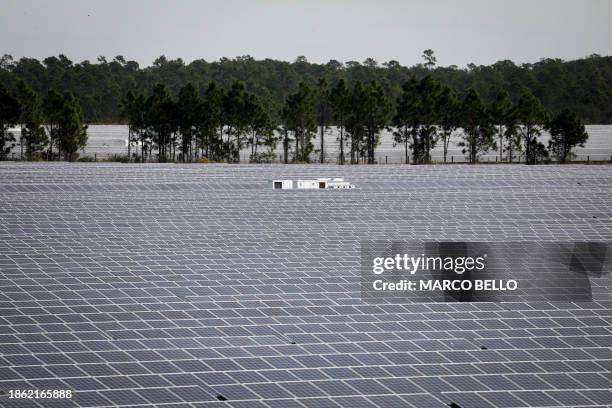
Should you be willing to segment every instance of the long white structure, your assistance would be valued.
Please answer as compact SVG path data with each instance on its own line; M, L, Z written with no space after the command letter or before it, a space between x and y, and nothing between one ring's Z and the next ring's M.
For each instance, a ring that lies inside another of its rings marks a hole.
M272 188L275 189L350 189L355 187L354 185L346 181L342 178L318 178L316 179L304 180L276 179L272 181Z

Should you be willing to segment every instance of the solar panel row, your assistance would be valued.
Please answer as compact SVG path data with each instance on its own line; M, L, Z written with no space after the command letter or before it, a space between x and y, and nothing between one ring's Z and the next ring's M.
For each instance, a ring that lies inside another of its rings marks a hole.
M467 407L604 406L612 404L612 306L609 274L593 281L594 303L468 303L424 304L392 302L368 303L360 298L359 245L363 239L493 240L612 240L612 172L608 166L315 166L55 164L0 163L0 404L9 407L224 407ZM310 178L343 177L357 186L352 190L273 191L268 184L274 178ZM10 399L9 390L71 389L72 399Z

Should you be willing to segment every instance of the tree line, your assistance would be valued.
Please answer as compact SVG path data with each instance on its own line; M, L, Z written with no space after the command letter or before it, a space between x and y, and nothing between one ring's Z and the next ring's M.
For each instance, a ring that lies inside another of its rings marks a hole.
M129 89L136 94L150 92L157 83L163 83L172 95L176 96L180 88L190 82L202 94L210 80L228 92L235 82L243 82L247 91L257 96L268 111L277 114L283 105L288 94L298 87L299 81L315 87L320 77L333 84L343 77L351 88L358 80L365 85L374 80L382 87L393 105L402 92L402 85L414 76L419 80L428 75L437 81L444 83L463 96L472 87L488 105L493 102L499 89L506 89L512 100L517 100L525 91L529 91L539 99L547 111L557 113L566 108L575 112L585 123L594 124L612 123L612 57L594 55L568 62L558 59L543 59L535 63L519 64L506 60L487 65L468 64L466 68L436 66L435 54L427 52L422 63L407 67L394 60L380 63L369 57L363 62L331 60L322 64L309 63L305 57L298 57L293 63L268 59L256 60L247 55L231 59L223 58L217 61L197 60L187 63L180 59L157 58L151 66L141 67L138 63L119 56L113 58L99 57L97 61L74 62L63 55L49 57L42 60L23 58L15 60L9 55L0 56L0 83L14 93L18 80L22 79L41 95L45 95L52 89L67 90L78 96L86 123L118 123L120 119L120 100Z
M164 84L156 84L149 93L126 92L119 104L120 117L128 123L127 160L143 162L192 161L241 162L240 151L250 150L249 162L257 163L274 161L276 147L281 144L283 162L324 162L330 159L338 163L374 163L381 133L385 129L392 131L395 144L403 147L406 163L423 164L431 162L431 151L440 143L446 163L451 137L457 137L469 163L477 163L482 155L492 151L498 152L500 162L524 161L529 164L541 163L553 159L562 163L571 158L574 146L583 146L588 137L582 122L574 112L566 109L549 115L538 98L528 91L523 92L514 104L507 90L499 89L493 101L488 105L473 87L460 95L451 87L428 75L420 79L414 75L402 85L399 95L394 102L376 80L365 83L357 81L350 87L344 78L330 84L322 76L313 87L302 81L286 98L276 113L266 107L260 97L248 91L244 83L235 81L227 91L213 80L200 92L191 82L179 88L175 97ZM74 160L86 143L87 137L78 100L72 93L50 90L44 99L21 80L14 95L0 86L0 122L2 159L6 158L16 142L8 128L21 124L21 156L31 160L35 158ZM327 157L329 143L338 144L338 157ZM337 126L338 135L330 141L325 132L331 126ZM544 129L551 135L547 147L538 139ZM319 146L314 144L318 132Z
M408 162L409 149L411 150L413 163L427 163L431 161L431 151L438 143L442 143L443 161L447 163L449 146L453 133L460 129L461 133L459 145L470 163L477 163L480 157L491 150L499 152L499 162L523 161L529 164L547 162L551 157L560 162L565 162L573 156L572 149L577 146L583 146L589 137L582 122L575 113L566 108L554 115L549 114L538 99L530 91L525 91L514 105L507 90L500 89L490 105L485 104L477 91L470 87L461 99L451 87L437 82L428 76L419 81L414 78L403 85L401 95L398 99L397 109L392 121L394 128L394 140L405 147L405 161ZM550 133L550 139L547 147L538 139L544 129Z
M451 138L458 131L463 152L470 163L476 163L482 155L492 150L499 151L499 161L523 161L530 164L541 163L553 158L562 163L571 158L574 146L583 146L588 137L584 126L575 113L566 108L554 115L548 114L537 97L526 90L514 105L507 91L500 90L491 104L487 105L472 87L461 97L450 87L437 81L428 75L419 80L414 76L403 84L401 93L393 105L380 84L374 81L364 84L357 80L351 88L343 78L331 85L321 77L313 88L302 81L288 96L277 114L267 111L257 96L246 91L243 83L235 82L227 93L213 81L200 96L192 84L183 86L174 100L164 85L157 85L149 97L128 92L122 103L122 111L129 125L130 139L140 150L137 160L154 160L153 152L158 151L158 161L173 160L190 161L201 158L212 161L240 162L239 152L246 148L250 150L250 162L271 162L275 157L275 149L280 142L283 162L326 162L326 143L338 143L338 156L330 158L338 163L375 163L375 153L383 129L391 130L396 144L404 147L406 163L422 164L431 162L431 151L441 142L445 164ZM326 140L326 128L337 125L338 135L332 140ZM552 135L547 146L538 139L544 129ZM314 146L314 140L318 132L319 146Z
M7 160L11 152L16 145L17 139L10 129L18 125L20 126L19 138L20 152L19 158L27 160L75 160L78 156L78 151L87 145L87 125L84 124L79 100L69 90L59 94L56 90L50 90L44 99L23 80L19 80L16 85L16 90L14 94L10 93L4 86L0 85L0 160Z
M251 147L251 162L270 160L278 140L275 132L276 126L258 97L245 91L244 84L236 82L227 93L215 83L211 81L202 95L191 83L182 87L174 99L165 85L159 84L154 87L148 96L128 91L120 103L121 116L128 122L128 157L138 161L177 161L189 162L204 158L209 161L240 162L240 150L247 146ZM258 147L268 148L263 152Z

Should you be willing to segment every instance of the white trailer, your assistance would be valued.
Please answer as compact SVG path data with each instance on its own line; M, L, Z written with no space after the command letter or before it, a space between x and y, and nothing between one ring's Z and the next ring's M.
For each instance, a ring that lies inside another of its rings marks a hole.
M306 180L302 179L296 180L272 180L272 189L351 189L356 187L349 182L346 181L342 178L318 178L316 179L312 179Z

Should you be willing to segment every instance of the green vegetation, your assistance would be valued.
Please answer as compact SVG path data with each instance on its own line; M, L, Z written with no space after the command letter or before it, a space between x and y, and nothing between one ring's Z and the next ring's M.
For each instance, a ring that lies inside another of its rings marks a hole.
M519 123L521 123L520 131L523 137L525 149L525 159L528 164L533 164L537 162L538 158L546 158L545 148L544 150L542 143L537 140L546 122L547 115L540 101L530 92L524 92L521 96L516 107L516 112Z
M21 149L21 155L23 158L23 150L25 146L25 157L29 160L39 159L42 150L48 141L43 126L43 103L41 97L21 79L17 84L16 98L20 106L20 110L21 114L18 121L22 124L20 141Z
M506 130L511 129L515 129L511 122L512 116L514 113L509 95L506 90L502 90L497 93L496 97L491 106L491 119L495 128L499 142L499 158L500 162L503 161L503 149L504 139L506 138L507 134Z
M595 56L568 63L554 60L518 67L508 61L488 67L470 67L466 70L437 67L433 50L424 50L424 63L407 69L393 60L380 66L371 58L363 63L331 61L324 65L310 64L302 56L292 64L269 60L256 61L248 57L211 63L196 61L188 65L160 57L152 67L140 69L137 64L118 57L110 63L101 57L98 64L73 64L63 56L44 59L43 64L31 59L22 59L15 63L7 55L0 60L0 90L1 159L5 159L17 142L7 128L21 124L21 158L75 160L87 141L85 121L122 121L128 125L127 161L240 162L240 151L250 150L249 162L264 163L274 161L276 144L282 143L284 162L326 162L326 145L339 142L339 156L331 160L344 164L347 150L351 163L374 163L382 129L392 130L395 143L404 149L406 163L422 164L431 162L431 151L441 142L446 163L450 140L456 130L461 129L459 144L470 163L477 163L483 154L499 149L499 160L510 162L518 160L531 164L546 162L551 156L561 163L572 157L571 148L583 145L588 136L582 123L585 117L606 123L612 116L612 90L611 58ZM576 77L597 79L598 89L588 96L581 93L588 85ZM325 137L328 126L338 126L339 136L334 142ZM545 128L553 135L547 147L538 138ZM563 97L569 86L580 98ZM555 84L538 86L539 77ZM313 141L318 131L320 145L315 147ZM551 76L565 74L561 83ZM545 97L544 103L532 91Z
M549 149L559 162L563 163L572 156L571 149L578 145L583 147L588 138L586 131L584 126L574 113L566 109L548 121L546 127L551 135L549 143Z
M2 86L0 86L0 160L5 160L8 154L15 146L16 139L12 133L7 130L18 123L20 116L20 109L19 104L15 97L9 94L7 90Z
M78 158L78 150L84 148L87 143L87 125L83 125L81 110L79 102L71 92L65 92L62 97L62 102L57 111L51 110L50 115L57 117L56 137L58 148L58 155L68 161L72 161ZM52 157L53 153L51 144L49 151Z
M458 122L464 130L463 140L458 145L464 147L463 152L468 154L469 162L473 164L477 163L479 155L486 152L490 149L496 149L495 142L493 136L494 132L490 115L480 97L474 89L469 89L461 104L458 118Z
M500 88L507 90L512 101L517 101L523 92L530 91L541 101L546 110L556 114L566 108L575 112L585 124L612 124L612 57L595 55L572 61L545 59L535 63L518 65L508 60L500 61L488 66L471 64L464 68L437 66L433 51L425 50L423 63L408 68L392 60L380 64L370 58L362 63L355 61L340 62L333 59L324 64L309 63L304 57L297 58L293 63L269 59L258 60L245 56L211 62L199 59L187 64L180 59L170 60L161 55L150 67L140 67L138 63L118 56L111 60L101 57L94 64L86 60L76 64L64 56L48 57L41 61L27 57L14 62L10 56L0 57L0 83L13 92L19 79L24 79L38 94L45 95L52 89L70 91L79 97L86 123L117 123L120 119L120 101L129 89L135 94L149 93L158 82L164 84L172 95L177 95L179 88L191 82L201 94L209 82L214 81L227 92L235 82L243 82L247 91L258 96L267 110L275 115L276 120L287 95L296 90L300 81L314 88L321 77L329 84L335 84L343 77L350 88L357 81L367 84L375 79L383 88L390 101L395 102L402 92L402 85L414 75L418 80L429 74L434 79L449 86L462 96L472 87L487 105L493 102Z
M83 123L81 109L78 99L70 92L66 91L61 95L52 89L44 101L25 81L21 80L17 83L15 96L10 95L4 88L0 86L0 125L1 129L0 148L2 152L0 160L4 160L15 145L16 140L8 128L20 124L21 128L20 141L21 150L20 155L21 159L34 160L50 160L61 159L72 161L78 158L78 150L84 148L87 142L87 126Z
M294 154L294 160L297 162L305 162L309 160L310 154L314 148L312 143L312 139L316 130L315 103L314 94L307 84L301 82L298 86L298 90L288 96L282 112L282 118L284 123L285 133L285 144L287 147L285 150L285 162L287 162L288 148L290 141L288 131L293 132L295 145Z
M339 129L339 151L338 164L345 164L345 157L344 150L345 142L344 133L346 117L349 111L350 105L350 94L345 81L342 77L337 83L335 87L331 90L330 99L331 108L333 112L333 117Z

